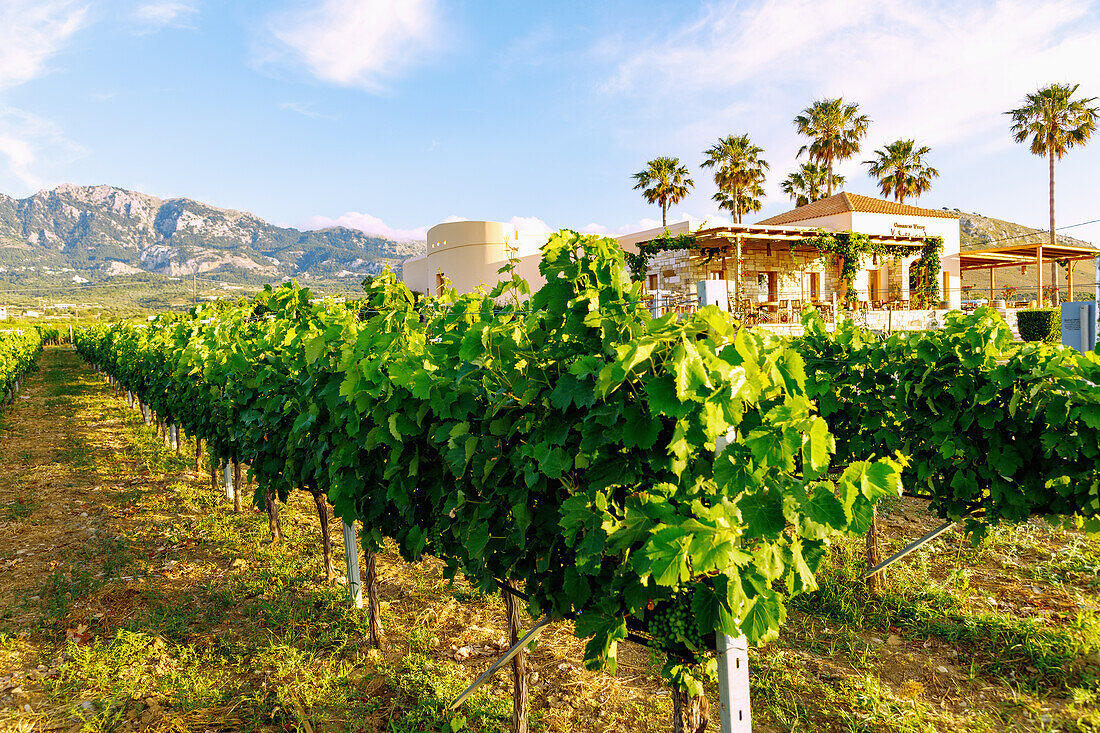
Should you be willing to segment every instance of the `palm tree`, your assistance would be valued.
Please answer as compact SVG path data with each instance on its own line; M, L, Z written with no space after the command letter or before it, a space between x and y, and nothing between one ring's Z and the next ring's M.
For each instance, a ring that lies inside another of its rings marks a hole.
M666 157L659 157L648 162L646 169L633 175L637 183L633 189L644 189L642 193L647 202L660 204L662 212L662 226L667 226L667 210L669 206L678 203L687 196L694 183L688 176L689 170L680 163L678 158Z
M717 166L714 176L718 191L713 198L720 206L733 214L735 223L741 223L743 214L757 212L762 208L761 200L765 195L762 186L769 164L759 157L763 149L753 144L747 134L738 136L729 135L703 153L708 157L701 165L706 168Z
M1072 147L1085 144L1093 133L1100 110L1089 106L1097 98L1072 99L1078 88L1077 84L1052 84L1026 96L1024 106L1005 112L1012 117L1012 130L1016 143L1030 142L1030 149L1033 154L1049 158L1049 245L1055 245L1055 158L1059 159ZM1037 275L1037 298L1041 297L1042 287L1041 266ZM1055 262L1051 262L1051 283L1056 279Z
M904 203L904 199L908 196L918 197L929 190L932 178L939 176L938 170L924 164L923 156L931 152L928 146L916 148L914 140L898 140L874 152L875 160L862 161L869 166L869 175L878 179L880 191L884 197L893 196L898 203Z
M865 115L858 114L858 104L845 104L842 98L815 101L794 119L797 132L810 138L810 144L801 147L796 157L808 152L810 161L824 164L829 174L826 184L828 197L833 194L833 162L847 160L859 151L859 139L866 134L870 119Z
M825 197L824 189L826 188L828 172L825 168L814 163L803 163L798 171L790 173L786 179L781 183L781 188L795 203L797 208L821 199ZM833 174L832 183L838 187L844 185L845 177Z

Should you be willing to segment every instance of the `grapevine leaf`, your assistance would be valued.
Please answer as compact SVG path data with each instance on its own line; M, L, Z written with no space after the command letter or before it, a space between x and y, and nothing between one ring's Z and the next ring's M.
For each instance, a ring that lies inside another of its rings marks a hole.
M764 644L774 639L778 634L778 629L785 618L785 609L776 594L770 592L754 597L748 602L739 627L751 645L757 645Z
M802 508L806 516L816 522L838 530L845 529L849 521L844 506L832 492L822 485L815 486L813 495L802 504Z
M565 592L568 600L572 603L575 608L582 608L591 596L591 589L588 579L582 575L573 568L566 568L563 586Z
M690 576L688 544L691 539L678 527L665 527L656 531L644 547L643 556L648 562L648 571L639 573L643 578L650 574L659 585L675 586L688 580Z
M324 351L326 344L324 334L317 334L306 343L304 355L307 363L312 364L316 362Z
M782 496L776 491L758 491L742 495L737 503L744 526L744 535L746 539L759 537L776 536L786 528L786 522L783 512Z
M617 643L626 639L628 632L624 618L605 615L594 612L586 612L578 615L576 621L576 632L579 637L591 637L585 647L585 666L590 669L606 668L609 672L614 673L616 666Z

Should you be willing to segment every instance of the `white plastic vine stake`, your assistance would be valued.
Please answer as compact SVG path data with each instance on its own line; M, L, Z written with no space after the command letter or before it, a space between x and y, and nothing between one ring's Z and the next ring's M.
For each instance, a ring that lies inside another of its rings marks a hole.
M748 643L744 635L735 638L718 631L716 637L719 696L718 716L721 733L752 733L751 716L749 674ZM736 429L731 429L726 436L717 438L715 453L717 457L732 441L736 440Z
M358 545L354 525L343 521L343 535L345 552L347 560L347 576L349 595L350 600L354 607L363 609L363 601L360 574Z
M234 500L235 496L235 487L233 483L233 474L230 461L227 460L224 467L224 483L227 500Z
M752 733L750 697L748 650L747 640L744 635L734 638L718 631L716 639L718 670L719 704L718 714L721 733Z
M71 345L75 343L74 340L73 328L70 324L69 329L70 343Z
M178 426L172 424L169 429L170 433L170 448L178 452L179 450L179 439Z
M148 405L142 403L142 411L146 427L151 425L151 411Z

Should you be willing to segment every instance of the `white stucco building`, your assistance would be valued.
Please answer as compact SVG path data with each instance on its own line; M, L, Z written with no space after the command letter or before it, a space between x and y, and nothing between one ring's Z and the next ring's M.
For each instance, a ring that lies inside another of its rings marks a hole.
M921 238L935 236L942 238L944 247L941 257L942 268L940 285L942 296L950 308L959 308L961 292L959 260L960 248L959 215L951 211L923 208L860 195L842 192L759 222L759 226L793 226L824 229L831 231L852 231L872 235L912 236ZM900 288L900 300L909 300L910 266L918 257L914 255L895 262L887 260L879 264L863 263L853 287L872 302L888 300L892 282Z
M516 260L517 272L536 289L544 282L539 272L540 248L547 241L548 235L524 233L502 222L486 221L460 221L440 224L433 227L427 232L427 250L425 255L407 260L402 265L402 280L412 289L422 293L436 295L448 283L460 292L470 292L481 286L490 289L502 278L498 271L512 259Z

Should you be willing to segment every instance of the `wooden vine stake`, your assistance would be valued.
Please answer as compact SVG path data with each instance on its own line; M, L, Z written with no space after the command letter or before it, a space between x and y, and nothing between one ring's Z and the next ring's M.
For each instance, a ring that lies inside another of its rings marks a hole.
M270 493L265 493L264 500L266 510L268 516L269 530L271 534L271 544L280 544L283 539L279 520L277 507L274 499Z
M234 460L233 463L233 485L234 489L233 493L234 511L239 514L242 510L242 497L241 499L243 485L242 482L242 473L241 464Z
M528 679L526 665L527 650L522 648L513 658L511 663L513 675L513 733L528 733L528 710L529 706ZM506 591L503 594L507 614L510 644L514 646L521 639L521 616L520 599L513 594ZM506 585L513 590L517 589L516 581L508 581Z
M324 569L326 582L332 582L335 577L329 520L328 506L325 494L320 491L315 480L311 478L307 482L307 487L314 500L321 527L323 549Z
M873 506L871 523L866 534L866 561L869 569L877 566L880 562L880 556L878 538L877 507ZM881 592L883 580L883 573L879 572L866 579L867 588L872 595L877 595Z
M197 474L200 472L201 468L200 464L202 451L201 446L201 438L196 436L195 441L195 473Z
M379 583L377 574L376 555L372 550L364 550L365 582L367 597L368 618L370 629L371 644L378 649L384 649L386 645L381 622L381 613L379 591Z

